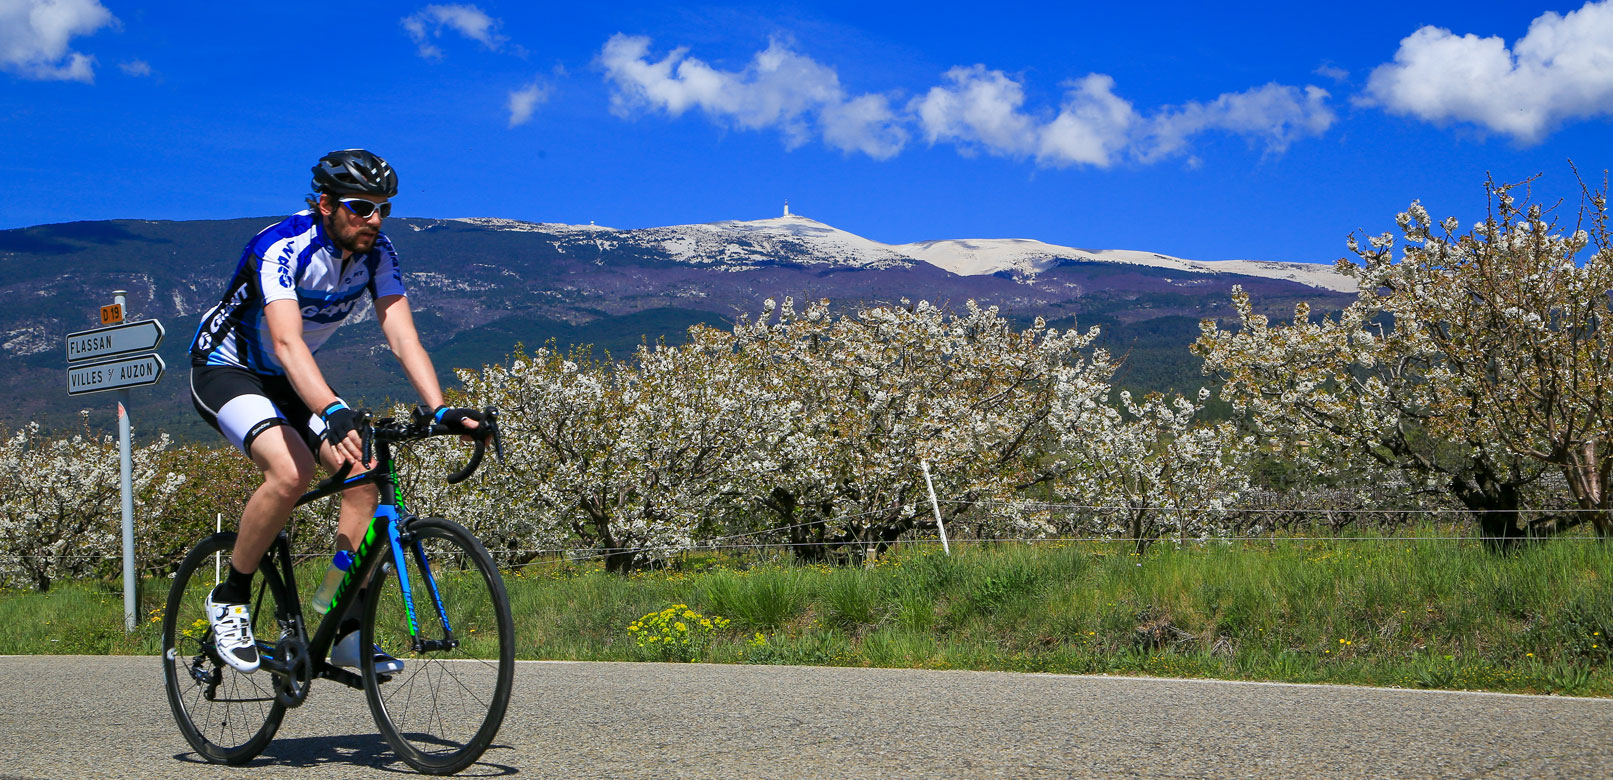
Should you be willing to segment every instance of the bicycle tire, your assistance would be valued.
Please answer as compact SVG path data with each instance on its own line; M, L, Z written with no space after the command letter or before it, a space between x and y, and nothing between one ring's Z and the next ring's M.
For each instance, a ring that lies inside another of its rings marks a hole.
M462 526L439 517L412 520L403 534L406 566L421 639L444 640L444 623L420 565L422 552L458 647L416 652L411 640L400 581L390 560L381 566L368 586L360 639L361 647L377 646L404 662L404 670L388 677L377 673L373 655L366 653L362 665L365 693L377 726L399 757L417 770L429 774L453 774L473 764L490 745L503 721L513 684L514 640L508 597L500 574L482 544Z
M180 730L198 754L210 762L234 765L245 763L258 755L274 736L283 718L285 706L275 700L274 680L267 669L245 675L222 663L211 649L211 632L204 602L216 583L215 564L226 565L237 534L228 532L212 535L193 548L175 573L164 612L162 633L165 685L170 706ZM275 616L278 599L262 575L254 580L251 622L261 652L271 649L281 630Z

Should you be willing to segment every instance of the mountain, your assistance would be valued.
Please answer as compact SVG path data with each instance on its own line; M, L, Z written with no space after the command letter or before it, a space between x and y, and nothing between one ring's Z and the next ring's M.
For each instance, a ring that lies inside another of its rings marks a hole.
M1092 262L1137 265L1196 274L1229 274L1287 280L1332 291L1354 293L1359 289L1354 280L1339 273L1330 266L1307 263L1257 261L1249 260L1193 261L1156 253L1128 250L1085 250L1049 244L1031 239L974 239L927 241L892 247L914 258L963 276L1008 273L1022 281L1029 281L1037 275L1062 264Z
M1356 282L1323 264L1242 260L1195 261L1149 252L1126 250L1085 250L1028 239L953 239L890 245L867 239L806 217L787 213L783 217L751 221L731 221L622 231L600 226L575 226L482 218L455 220L496 230L541 233L568 237L554 245L559 252L566 248L610 250L628 246L639 252L659 253L676 262L739 271L778 263L783 259L806 266L833 266L880 270L926 263L962 277L1007 273L1023 283L1058 265L1096 262L1150 267L1195 274L1228 274L1287 280L1338 292L1356 292Z
M924 299L955 307L973 298L1022 323L1041 316L1061 327L1102 325L1107 347L1130 357L1120 381L1141 389L1190 389L1203 381L1186 347L1196 336L1198 319L1230 315L1229 288L1241 283L1261 311L1281 319L1302 299L1318 311L1338 310L1354 296L1351 282L1328 267L1296 263L1194 261L1140 251L1076 249L1023 239L942 240L891 246L800 216L628 230L495 219L391 218L385 226L400 254L422 337L447 383L454 369L503 360L517 344L588 344L618 357L645 341L679 342L686 328L698 322L723 327L739 316L758 312L765 297L829 298L839 305ZM276 217L214 221L122 220L53 224L0 232L0 391L13 401L0 411L0 429L34 419L54 428L73 427L76 409L90 408L92 426L109 426L110 397L65 395L64 336L97 326L96 312L116 288L128 291L130 319L161 319L168 334L159 351L169 368L159 384L134 391L135 425L188 438L209 436L189 407L186 351L201 312L215 303L247 240ZM376 404L409 388L373 326L366 306L319 353L328 380L348 398Z

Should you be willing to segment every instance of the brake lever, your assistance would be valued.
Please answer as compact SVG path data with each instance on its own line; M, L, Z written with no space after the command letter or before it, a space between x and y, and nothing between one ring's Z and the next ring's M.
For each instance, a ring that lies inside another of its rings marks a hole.
M368 470L368 465L373 459L373 444L374 436L373 415L367 411L360 414L361 428L360 432L362 452L362 465Z
M490 430L490 437L492 440L496 457L500 464L504 464L505 460L502 444L501 430L498 425L496 407L488 407L486 411L486 420Z

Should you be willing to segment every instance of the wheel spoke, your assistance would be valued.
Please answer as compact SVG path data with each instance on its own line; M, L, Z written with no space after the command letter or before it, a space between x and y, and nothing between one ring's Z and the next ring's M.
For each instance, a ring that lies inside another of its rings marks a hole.
M213 762L241 763L258 754L277 730L284 708L276 702L272 674L265 669L247 676L221 664L210 648L211 632L204 603L213 586L213 555L228 551L233 543L233 534L209 538L191 552L175 574L164 618L163 648L166 684L171 708L182 733L201 757ZM274 591L260 580L254 590L252 623L268 633L278 606ZM199 673L218 682L197 680Z
M372 596L365 620L370 639L383 649L397 653L406 669L383 687L370 691L372 710L383 733L404 760L417 768L455 772L479 758L499 726L508 700L513 670L513 648L508 646L512 631L501 579L486 554L456 526L438 519L413 523L418 553L405 556L421 640L448 639L450 626L461 642L456 649L420 653L399 651L412 647L398 579L390 577ZM366 665L367 685L373 666ZM481 637L468 642L474 630ZM433 580L437 599L431 598ZM428 581L427 569L436 576ZM422 570L420 555L427 561Z

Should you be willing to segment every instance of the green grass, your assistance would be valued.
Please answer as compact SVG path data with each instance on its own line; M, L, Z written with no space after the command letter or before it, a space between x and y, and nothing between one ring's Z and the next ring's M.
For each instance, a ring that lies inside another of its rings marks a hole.
M518 657L585 660L650 660L660 656L637 646L625 627L674 603L733 623L699 646L695 659L723 663L771 663L1129 674L1613 696L1608 637L1613 631L1613 545L1576 538L1546 542L1507 556L1490 555L1474 543L1435 539L1351 539L1158 545L1141 557L1122 544L1082 543L965 547L949 557L927 547L886 556L871 568L848 569L695 555L666 570L619 577L592 567L550 562L506 573L516 620ZM154 653L156 624L147 621L133 636L121 632L122 601L115 584L68 583L47 593L0 592L0 653ZM158 596L148 593L147 616Z

